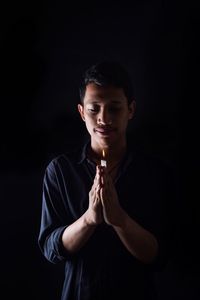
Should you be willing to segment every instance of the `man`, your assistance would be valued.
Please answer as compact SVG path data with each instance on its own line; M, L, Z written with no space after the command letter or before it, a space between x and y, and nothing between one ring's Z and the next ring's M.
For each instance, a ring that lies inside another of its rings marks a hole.
M79 150L62 155L54 159L48 166L45 173L44 182L42 215L39 242L40 247L46 258L54 264L62 261L66 263L64 284L62 294L62 300L133 299L156 299L155 291L153 287L151 273L162 267L165 262L168 246L168 239L169 229L167 204L170 194L165 181L169 179L168 172L160 162L136 153L129 148L126 135L128 123L134 116L136 106L131 79L124 67L115 62L103 62L93 66L86 71L84 79L80 89L80 103L77 108L90 136L90 140ZM106 160L106 167L101 166L103 152Z

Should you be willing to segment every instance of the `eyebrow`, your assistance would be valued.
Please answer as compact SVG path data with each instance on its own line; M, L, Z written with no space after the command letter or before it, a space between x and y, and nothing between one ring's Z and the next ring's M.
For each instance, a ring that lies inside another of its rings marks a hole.
M87 102L89 102L93 104L98 104L102 101L100 99L99 101L92 99L88 99ZM121 104L121 101L119 100L111 100L110 103L115 104Z

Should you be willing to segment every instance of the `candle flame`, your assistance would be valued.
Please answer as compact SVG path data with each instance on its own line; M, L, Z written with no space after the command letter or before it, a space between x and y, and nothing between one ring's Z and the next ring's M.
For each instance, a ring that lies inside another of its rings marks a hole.
M103 158L105 158L105 150L103 148L102 153Z

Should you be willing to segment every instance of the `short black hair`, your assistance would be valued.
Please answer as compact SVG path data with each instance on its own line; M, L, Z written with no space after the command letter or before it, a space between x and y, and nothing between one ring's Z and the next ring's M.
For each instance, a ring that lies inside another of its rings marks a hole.
M82 83L81 81L79 92L81 102L82 104L84 98L87 85L91 83L94 83L100 86L111 86L119 88L122 88L129 104L134 100L134 90L132 81L130 75L123 65L122 67L122 65L118 62L114 61L103 61L91 66L90 68L86 70L83 76Z

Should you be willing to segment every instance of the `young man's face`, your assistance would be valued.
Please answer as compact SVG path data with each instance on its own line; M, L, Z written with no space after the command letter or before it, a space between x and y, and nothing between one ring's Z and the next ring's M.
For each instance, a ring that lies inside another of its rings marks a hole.
M86 127L91 137L91 143L92 147L97 148L102 147L104 148L116 145L120 143L124 145L126 138L126 131L128 122L133 116L135 109L135 104L134 100L129 106L127 100L127 99L122 88L118 88L110 86L108 87L102 87L97 85L93 83L87 85L84 99L83 100L83 105L79 104L78 107L79 112L86 125Z

